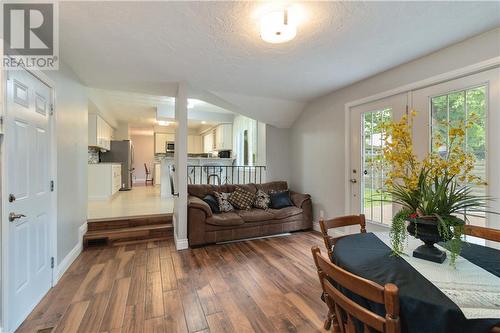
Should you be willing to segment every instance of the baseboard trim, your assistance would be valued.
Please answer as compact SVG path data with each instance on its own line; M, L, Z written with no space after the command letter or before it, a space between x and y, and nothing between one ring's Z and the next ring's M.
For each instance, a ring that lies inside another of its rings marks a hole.
M321 228L320 227L319 222L313 222L313 230L321 232Z
M174 230L174 237L175 245L177 250L181 250L188 249L189 247L188 239L178 239Z
M83 249L83 237L87 231L87 223L84 223L79 227L78 232L78 242L75 246L56 267L56 280L54 284L57 284L60 279L67 270L80 254Z

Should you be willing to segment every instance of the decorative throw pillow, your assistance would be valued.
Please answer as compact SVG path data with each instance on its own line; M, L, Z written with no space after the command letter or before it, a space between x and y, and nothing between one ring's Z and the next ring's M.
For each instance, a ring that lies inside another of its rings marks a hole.
M209 194L202 199L202 200L207 203L210 207L211 211L216 214L220 213L220 210L218 201L213 195Z
M231 193L228 200L232 205L238 209L243 210L250 210L255 200L255 194L245 190L239 187L237 187L234 192Z
M268 209L271 201L270 202L270 197L267 193L262 190L259 189L256 194L256 196L254 204L255 207L261 209Z
M270 195L270 200L271 202L270 207L274 209L279 209L291 206L293 206L293 202L291 200L289 191L283 191L281 192L271 192Z
M230 193L226 193L214 192L214 195L218 202L220 212L228 212L234 210L234 208L228 199L230 195Z

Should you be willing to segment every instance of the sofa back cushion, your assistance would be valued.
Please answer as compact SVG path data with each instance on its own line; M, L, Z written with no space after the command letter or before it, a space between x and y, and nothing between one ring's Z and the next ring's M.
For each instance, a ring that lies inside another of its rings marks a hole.
M286 181L272 181L274 182L270 182L261 184L257 184L255 188L260 189L269 194L269 193L274 192L278 192L287 191L288 189L288 185Z
M288 186L286 181L276 181L267 183L259 184L252 184L254 183L239 185L234 185L230 184L218 186L216 185L202 185L188 184L188 194L198 197L202 199L208 194L213 194L214 192L227 193L232 193L238 187L255 194L259 188L260 189L267 193L274 192L284 191L288 190Z

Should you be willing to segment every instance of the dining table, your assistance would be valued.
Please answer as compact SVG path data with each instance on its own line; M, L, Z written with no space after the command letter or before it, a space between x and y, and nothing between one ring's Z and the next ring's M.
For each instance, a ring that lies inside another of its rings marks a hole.
M398 256L392 254L389 232L372 232L348 235L338 239L333 249L331 262L354 274L382 285L393 282L399 290L401 333L490 333L493 327L500 326L500 250L486 246L464 242L461 252L454 264L449 263L451 255L442 242L435 246L447 252L447 259L441 264L413 257L411 252L423 242L408 235L404 253ZM386 315L384 306L364 299L341 287L342 292L357 303L382 316Z

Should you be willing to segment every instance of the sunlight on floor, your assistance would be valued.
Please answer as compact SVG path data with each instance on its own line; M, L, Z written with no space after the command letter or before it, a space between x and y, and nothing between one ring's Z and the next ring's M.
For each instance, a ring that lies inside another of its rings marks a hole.
M117 193L109 200L89 200L88 205L88 219L105 219L121 217L125 217L173 213L173 198L160 198L160 186L134 186L131 191L121 191Z

